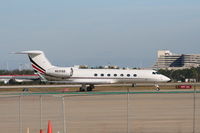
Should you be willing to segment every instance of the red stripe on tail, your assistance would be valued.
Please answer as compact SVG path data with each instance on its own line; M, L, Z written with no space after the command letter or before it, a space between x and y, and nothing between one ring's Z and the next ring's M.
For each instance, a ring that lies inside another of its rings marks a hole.
M44 71L40 69L36 66L33 64L32 63L32 67L38 71L43 74L45 74L45 72Z

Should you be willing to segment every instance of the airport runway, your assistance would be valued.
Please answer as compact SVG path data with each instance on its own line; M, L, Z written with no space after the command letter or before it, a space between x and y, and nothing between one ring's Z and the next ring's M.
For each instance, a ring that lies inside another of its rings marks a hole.
M121 93L89 94L85 93L69 94L50 94L42 95L42 118L40 118L41 114L40 101L41 95L31 95L21 96L20 110L19 107L19 97L17 96L11 97L7 95L0 99L0 126L1 132L9 133L20 132L20 128L25 133L26 128L29 127L31 132L39 132L39 127L46 128L47 126L47 121L52 119L54 133L58 132L63 133L64 122L67 133L138 133L193 133L193 129L196 133L200 133L200 93L192 94L194 93L154 93L145 91L145 92L126 94ZM59 96L64 96L65 114L65 121L63 121L62 98ZM21 113L19 118L19 112Z

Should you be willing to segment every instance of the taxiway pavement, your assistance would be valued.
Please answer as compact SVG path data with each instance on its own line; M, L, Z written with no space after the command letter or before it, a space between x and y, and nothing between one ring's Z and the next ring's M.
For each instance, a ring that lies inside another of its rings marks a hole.
M63 133L64 124L65 125L67 133L129 133L185 133L200 132L200 93L148 93L133 94L118 94L114 93L104 94L89 94L84 93L70 94L57 94L35 95L27 94L20 97L18 95L12 96L0 97L0 126L1 132L12 133L18 133L21 129L24 133L29 126L31 132L39 132L40 127L46 129L48 120L51 120L53 125L53 132L56 133L59 131ZM65 113L63 115L63 95L64 97L64 109ZM40 101L42 97L42 106ZM65 116L65 122L63 119Z

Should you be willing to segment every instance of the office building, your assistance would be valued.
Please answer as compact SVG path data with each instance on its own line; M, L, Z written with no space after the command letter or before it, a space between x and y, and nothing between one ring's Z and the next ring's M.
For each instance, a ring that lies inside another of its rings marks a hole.
M168 50L159 50L157 54L158 57L157 60L156 64L154 66L155 69L182 69L194 67L199 67L200 65L200 54L176 54L172 53Z

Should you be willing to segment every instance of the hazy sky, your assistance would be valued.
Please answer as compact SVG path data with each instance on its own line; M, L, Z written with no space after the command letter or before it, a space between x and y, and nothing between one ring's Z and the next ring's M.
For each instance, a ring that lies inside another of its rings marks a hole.
M135 67L147 67L151 66L155 63L156 59L157 50L162 49L168 49L175 53L200 53L200 0L70 0L0 0L0 44L1 48L0 55L0 69L5 69L7 63L10 70L18 67L22 64L29 63L28 58L24 55L14 55L9 53L14 51L31 50L43 50L53 65L69 66L81 64L85 64L90 66L109 65L113 65Z

